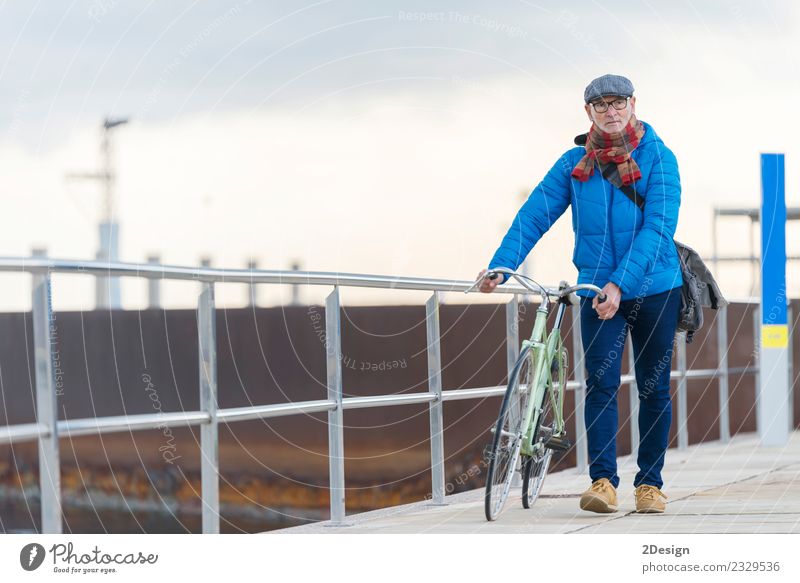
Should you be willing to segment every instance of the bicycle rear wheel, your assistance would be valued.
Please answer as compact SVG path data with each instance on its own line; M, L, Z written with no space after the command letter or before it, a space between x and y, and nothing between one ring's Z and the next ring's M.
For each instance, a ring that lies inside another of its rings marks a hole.
M487 454L488 467L485 491L485 513L487 520L492 521L499 516L507 500L520 456L523 428L523 418L529 397L527 382L531 375L530 366L530 347L526 346L522 351L509 378L509 382L495 427L492 443Z

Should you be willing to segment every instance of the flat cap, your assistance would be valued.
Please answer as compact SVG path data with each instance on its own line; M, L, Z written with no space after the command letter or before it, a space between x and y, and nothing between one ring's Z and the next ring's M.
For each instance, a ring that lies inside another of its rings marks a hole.
M634 89L632 82L624 76L610 74L606 74L591 81L584 91L584 99L587 104L600 97L615 95L626 97L632 97Z

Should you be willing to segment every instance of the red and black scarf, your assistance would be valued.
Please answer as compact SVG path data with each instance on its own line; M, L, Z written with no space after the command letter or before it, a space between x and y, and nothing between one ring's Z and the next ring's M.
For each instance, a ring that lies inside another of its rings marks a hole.
M631 157L633 150L638 146L645 131L643 124L632 114L629 122L621 131L610 133L602 131L593 123L589 132L585 147L586 153L572 171L571 176L582 182L587 181L594 173L595 159L599 162L601 166L612 163L616 164L623 185L630 185L641 177L641 172L637 164Z

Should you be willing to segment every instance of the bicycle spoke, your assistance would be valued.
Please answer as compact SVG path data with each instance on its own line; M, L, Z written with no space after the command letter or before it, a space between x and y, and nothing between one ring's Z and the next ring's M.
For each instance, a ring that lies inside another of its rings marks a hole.
M544 443L553 435L555 427L555 418L552 406L551 397L549 393L553 388L551 384L543 396L542 411L537 420L537 426L534 431L534 455L527 460L523 472L522 504L525 509L530 508L538 497L547 474L553 453L553 451L545 447Z
M522 417L527 407L528 393L520 390L521 380L527 380L530 366L529 350L527 347L521 354L517 364L512 372L497 422L492 430L493 440L487 460L489 465L487 475L485 498L485 513L488 520L493 520L500 514L509 495L515 472L519 470L520 454L522 442Z

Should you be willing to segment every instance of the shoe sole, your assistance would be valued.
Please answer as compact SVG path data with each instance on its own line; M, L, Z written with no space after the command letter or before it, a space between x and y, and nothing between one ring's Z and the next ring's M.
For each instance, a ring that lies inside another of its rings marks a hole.
M618 507L615 505L608 504L603 498L595 495L588 495L581 498L580 503L580 508L587 511L598 513L612 513L617 511Z
M664 509L650 508L643 508L641 509L637 509L636 512L639 513L664 513Z

